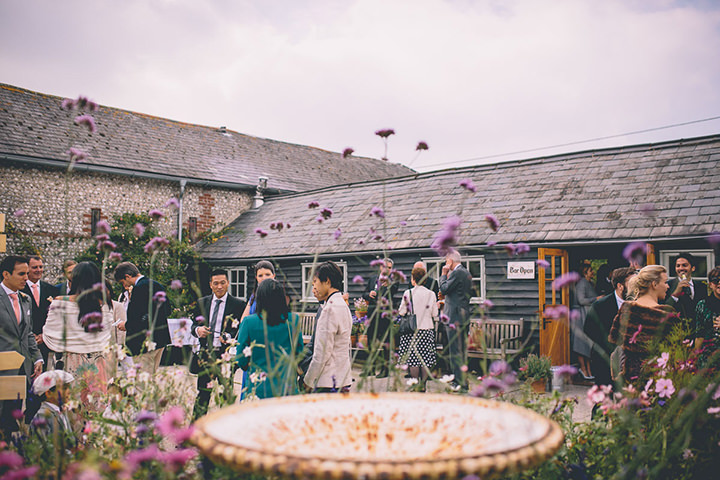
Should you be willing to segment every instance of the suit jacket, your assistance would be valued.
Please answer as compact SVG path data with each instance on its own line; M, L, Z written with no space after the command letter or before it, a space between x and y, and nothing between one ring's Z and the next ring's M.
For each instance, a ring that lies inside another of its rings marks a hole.
M445 305L443 310L444 314L448 316L450 322L458 326L463 326L468 322L470 311L469 305L471 296L472 280L470 275L463 265L461 265L447 275L441 275L439 282L439 290L445 297Z
M20 304L22 319L18 325L12 302L4 289L0 286L0 351L16 351L25 357L23 364L18 372L8 371L0 372L0 375L26 375L29 383L34 369L34 364L42 358L31 327L31 319L32 299L22 292L17 293Z
M668 293L666 297L664 303L673 307L679 313L680 317L695 320L696 309L697 303L701 300L707 299L708 295L708 287L706 282L694 279L692 280L694 289L694 297L691 297L684 292L680 294L676 302L671 294L677 287L680 279L676 278L669 283Z
M69 294L69 290L68 281L66 280L54 286L59 291L58 295L61 296L67 295Z
M147 348L143 346L147 332L150 327L150 318L154 320L152 339L158 349L164 347L170 343L170 338L167 320L170 308L168 301L162 302L152 301L152 318L149 314L150 292L151 285L153 297L159 291L166 291L165 287L156 281L151 281L146 277L142 277L134 286L127 310L126 333L126 344L132 355L136 355L147 352Z
M225 305L224 311L218 313L218 321L222 321L221 334L228 333L232 339L236 338L239 326L239 322L247 303L238 298L228 294ZM201 298L198 300L193 322L191 329L191 334L197 337L196 328L200 326L205 326L210 327L210 320L211 306L215 295L210 295ZM203 338L199 338L200 347L206 350L209 336ZM201 315L205 317L205 321L202 325L194 320ZM235 326L233 326L233 318L237 321Z
M614 291L593 303L590 307L588 311L584 327L584 332L594 343L594 348L600 349L599 354L604 354L609 356L616 347L608 341L608 336L614 319L619 311Z
M367 316L370 321L367 332L370 339L375 339L388 341L386 333L390 326L391 316L382 317L380 313L375 314L377 307L378 299L385 298L390 301L389 310L393 308L393 299L396 295L399 289L399 283L393 282L386 286L378 286L379 275L374 275L369 279L362 297L368 302L368 309ZM377 294L374 299L369 295L372 290L377 290ZM387 307L381 309L383 312Z
M26 284L22 291L30 296L32 307L32 329L34 334L41 334L46 321L50 304L51 303L47 298L54 298L60 294L56 286L53 285L41 280L39 283L40 286L39 293L40 304L36 304L30 287L26 282Z

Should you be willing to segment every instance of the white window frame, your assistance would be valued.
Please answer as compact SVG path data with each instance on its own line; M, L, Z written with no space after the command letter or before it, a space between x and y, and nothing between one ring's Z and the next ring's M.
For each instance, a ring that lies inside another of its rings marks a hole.
M470 272L469 266L471 262L478 262L480 265L480 277L473 277L471 280L480 282L480 296L472 296L470 302L472 304L479 304L486 299L486 267L485 258L482 254L475 256L463 256L461 262L466 269ZM439 281L442 266L445 262L445 257L428 257L421 260L428 266L428 272L429 276Z
M228 290L230 294L247 302L248 274L247 276L248 267L239 267L235 266L233 267L224 267L228 274L228 280L230 285ZM244 283L237 281L233 282L233 273L241 274L244 278ZM236 289L238 294L233 293Z
M315 263L309 262L301 264L301 279L302 295L301 302L312 303L319 303L312 293L312 280L308 281L308 278L312 269L317 267L321 262ZM343 261L332 261L343 271L343 284L346 291L348 287L348 273L347 262Z
M708 273L715 265L715 255L713 250L709 249L684 250L678 249L673 250L664 250L660 251L660 264L667 268L669 278L671 279L676 278L669 275L674 271L674 265L670 265L670 257L675 256L681 253L689 253L694 257L702 257L706 259L708 269ZM708 281L708 276L700 277L693 274L693 278Z

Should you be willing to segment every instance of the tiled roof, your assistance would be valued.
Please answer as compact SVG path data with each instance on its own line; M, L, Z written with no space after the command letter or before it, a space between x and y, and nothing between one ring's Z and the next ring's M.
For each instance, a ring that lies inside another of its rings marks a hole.
M178 177L250 186L255 186L260 176L269 176L268 187L273 190L296 192L354 181L380 179L410 174L414 171L402 165L363 157L344 158L338 153L240 134L229 130L224 135L218 128L188 124L110 107L101 106L94 114L98 132L90 135L85 128L73 125L73 118L78 114L60 109L62 98L0 84L0 154L67 162L66 150L77 146L90 155L87 164L114 168L133 172L162 174Z
M456 214L463 218L459 239L464 245L481 245L491 242L560 243L697 236L720 230L720 135L687 140L607 149L420 174L384 181L366 182L271 198L259 210L245 213L232 223L230 231L214 244L201 246L201 254L209 259L253 258L381 250L384 242L371 240L370 228L375 228L393 249L428 248L446 217ZM497 217L501 226L496 233L489 229L484 215L491 213ZM323 206L333 210L331 218L320 224L315 219ZM472 193L458 186L463 179L471 179L478 191ZM268 225L278 221L291 223L291 229L271 230ZM384 209L384 220L370 214L375 205ZM263 239L253 232L257 227L270 233ZM319 202L320 208L308 209L310 201ZM339 227L341 234L337 241L332 235Z

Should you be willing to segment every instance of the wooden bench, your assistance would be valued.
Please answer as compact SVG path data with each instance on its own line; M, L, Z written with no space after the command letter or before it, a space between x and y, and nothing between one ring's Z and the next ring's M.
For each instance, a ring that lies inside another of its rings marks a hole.
M511 355L518 354L522 348L522 344L524 325L524 319L515 320L473 319L470 324L468 344L468 357L479 358L500 359L505 360L507 355Z

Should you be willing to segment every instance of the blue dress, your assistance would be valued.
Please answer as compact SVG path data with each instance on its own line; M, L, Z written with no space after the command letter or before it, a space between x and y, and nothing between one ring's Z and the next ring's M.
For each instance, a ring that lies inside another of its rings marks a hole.
M289 320L274 326L269 326L256 314L248 315L242 322L239 329L236 361L239 366L250 373L248 384L244 385L243 391L247 393L254 389L256 395L260 398L265 398L289 395L298 393L296 367L298 359L304 348L301 328L298 314L291 313ZM254 343L250 357L244 356L244 349ZM255 382L252 382L253 377L257 377ZM264 379L258 379L264 375Z

